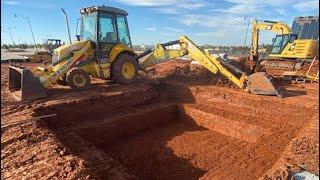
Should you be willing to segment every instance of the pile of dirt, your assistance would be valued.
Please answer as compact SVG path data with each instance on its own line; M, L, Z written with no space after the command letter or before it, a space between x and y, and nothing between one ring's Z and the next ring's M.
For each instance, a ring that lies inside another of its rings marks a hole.
M191 61L180 60L178 59L155 65L153 67L149 68L148 73L150 73L159 78L159 80L164 81L172 80L182 82L190 82L196 84L205 84L216 85L224 87L231 87L236 88L236 86L230 81L219 73L215 74L214 74L201 65L196 64L192 64Z
M46 52L42 51L44 52L39 52L34 54L34 55L29 56L30 59L28 60L32 63L51 63L52 61L52 55L50 53Z

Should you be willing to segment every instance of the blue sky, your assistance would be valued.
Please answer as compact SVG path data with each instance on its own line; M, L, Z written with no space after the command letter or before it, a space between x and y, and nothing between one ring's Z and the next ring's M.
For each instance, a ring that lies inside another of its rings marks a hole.
M46 38L59 38L67 41L67 33L63 15L60 8L63 7L68 12L71 34L74 41L76 26L76 21L79 16L79 8L95 5L104 5L117 7L126 10L129 14L128 18L130 31L133 44L154 44L158 42L164 42L177 39L181 35L187 35L198 44L227 45L243 45L246 31L246 26L245 17L261 19L276 20L281 20L291 25L294 17L299 16L311 16L318 15L319 11L319 0L265 0L261 1L257 0L103 0L13 0L1 0L1 26L2 30L1 37L3 43L11 43L10 37L7 28L13 26L12 33L15 43L32 43L32 36L26 19L15 18L14 13L21 14L30 18L32 26L37 42L41 42ZM262 33L261 43L270 43L274 35L271 33ZM246 41L249 44L250 39Z

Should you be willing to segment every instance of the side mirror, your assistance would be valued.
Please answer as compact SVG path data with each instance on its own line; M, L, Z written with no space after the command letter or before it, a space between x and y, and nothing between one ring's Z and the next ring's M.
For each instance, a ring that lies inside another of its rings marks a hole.
M80 35L76 35L77 41L80 41Z
M274 39L273 37L272 42L275 42L275 38Z

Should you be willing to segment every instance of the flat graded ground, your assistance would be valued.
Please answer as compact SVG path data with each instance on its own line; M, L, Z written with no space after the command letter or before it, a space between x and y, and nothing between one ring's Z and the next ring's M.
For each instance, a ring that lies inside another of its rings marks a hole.
M64 178L79 179L273 179L286 179L295 171L306 170L318 175L319 166L318 111L318 84L288 84L277 82L286 89L283 98L253 95L236 88L223 78L211 74L199 66L183 61L176 60L154 66L149 71L160 79L161 84L156 86L141 79L134 85L122 86L111 82L94 79L93 86L86 92L72 92L68 87L58 86L47 91L48 97L33 102L17 103L10 98L7 88L7 65L1 64L2 124L1 122L1 177L6 180L25 177L56 179ZM54 116L37 120L31 118L52 114ZM29 64L26 66L33 67L38 64Z

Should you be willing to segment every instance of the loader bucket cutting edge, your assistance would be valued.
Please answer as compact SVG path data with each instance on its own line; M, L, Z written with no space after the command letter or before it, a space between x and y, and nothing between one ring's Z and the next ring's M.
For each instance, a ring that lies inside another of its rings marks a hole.
M11 94L12 95L19 101L31 100L40 98L45 97L46 97L46 94L44 89L40 81L37 77L34 76L30 70L14 66L9 66L9 90Z
M248 82L247 82L249 90L251 93L261 95L271 95L269 96L275 95L279 97L282 97L282 91L281 93L280 89L276 89L276 88L272 83L265 72L258 72L253 74L248 77Z

